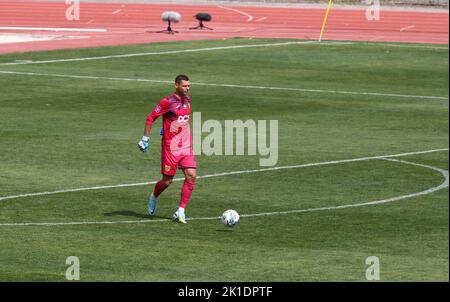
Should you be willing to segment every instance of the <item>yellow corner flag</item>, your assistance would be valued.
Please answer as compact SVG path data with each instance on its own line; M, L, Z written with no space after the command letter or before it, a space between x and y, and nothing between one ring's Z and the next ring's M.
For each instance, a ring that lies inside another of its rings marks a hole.
M333 0L330 0L327 8L326 13L324 18L322 27L319 39L319 43L322 39L322 38L326 24L330 8Z

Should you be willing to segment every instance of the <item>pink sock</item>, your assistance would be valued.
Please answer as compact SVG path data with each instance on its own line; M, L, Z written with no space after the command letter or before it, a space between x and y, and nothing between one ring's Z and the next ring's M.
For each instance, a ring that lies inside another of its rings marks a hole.
M155 186L153 193L154 197L156 198L168 187L161 179Z
M195 180L187 180L187 178L184 182L181 192L181 196L180 207L185 208L189 202L190 199L195 186Z

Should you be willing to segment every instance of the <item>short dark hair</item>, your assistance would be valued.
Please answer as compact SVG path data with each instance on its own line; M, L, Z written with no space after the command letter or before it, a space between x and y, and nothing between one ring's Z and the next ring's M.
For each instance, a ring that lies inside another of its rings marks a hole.
M178 75L175 79L175 83L179 84L180 83L182 82L180 81L189 81L189 79L186 75L182 74Z

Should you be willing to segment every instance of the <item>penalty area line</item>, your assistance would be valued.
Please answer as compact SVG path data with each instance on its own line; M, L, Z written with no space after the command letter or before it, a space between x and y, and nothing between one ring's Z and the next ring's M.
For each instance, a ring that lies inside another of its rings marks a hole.
M280 87L260 86L246 85L224 84L193 82L190 83L194 85L204 86L221 87L245 89L273 90L288 91L294 91L312 93L328 93L335 94L356 95L360 95L382 97L410 98L421 99L425 99L448 100L448 97L438 96L415 95L372 92L343 91L337 90L326 90L318 89L298 88ZM81 75L54 74L30 72L8 71L0 70L0 74L2 74L36 76L57 77L65 78L84 79L104 80L137 82L158 83L162 83L166 84L173 83L173 81L132 78L104 77Z
M242 214L241 217L252 217L278 215L319 211L332 210L382 204L406 199L430 194L449 187L449 171L432 166L402 160L394 159L396 157L431 153L443 151L447 151L450 149L438 149L381 156L367 157L344 160L322 162L291 166L285 166L262 169L229 172L200 176L197 178L203 178L223 176L246 173L252 173L266 171L306 167L344 163L351 162L373 160L384 160L417 166L433 170L442 174L444 178L444 182L437 186L418 192L386 199L367 202L326 207L303 209L284 211L249 214ZM116 221L90 221L68 222L46 222L2 223L0 226L56 226L67 225L118 224L125 224L148 223L163 222L172 221L169 219L150 219L148 220ZM41 195L46 195L67 192L73 192L90 190L104 188L102 189L111 188L124 187L153 184L157 181L142 183L126 184L111 186L100 186L88 188L83 188L71 190L64 190L12 196L9 199L21 197L25 197ZM221 217L193 217L186 220L215 220ZM176 178L175 181L183 180L183 178ZM2 197L0 200L8 199L8 197Z
M317 45L321 46L325 45L330 46L344 46L348 45L365 46L374 46L397 47L419 48L443 50L448 50L448 47L428 46L408 44L373 43L349 41L325 41L308 40L304 41L294 41L275 43L264 43L258 44L236 45L201 48L174 50L155 52L132 53L106 56L87 57L64 59L58 59L37 61L27 60L22 60L22 62L8 62L0 63L0 66L28 65L33 64L44 64L66 62L73 62L97 60L106 60L118 58L124 58L145 56L164 55L168 55L181 53L200 52L223 50L230 50L246 48L265 47L272 47L294 45Z
M119 58L125 58L146 56L161 55L166 55L182 53L201 52L223 50L230 50L247 48L266 47L286 46L291 45L314 44L318 44L318 41L289 41L291 42L271 43L251 44L241 45L221 46L215 47L199 48L185 49L166 51L153 52L135 53L116 55L89 57L78 58L34 61L28 63L14 62L4 63L0 63L0 66L22 65L39 64L57 63L66 62L75 62L97 60L105 60ZM351 42L328 42L329 45L340 44L351 44Z
M201 175L197 176L197 179L225 176L260 172L282 170L286 169L301 168L317 166L337 164L354 162L388 158L397 157L426 154L447 151L450 149L446 148L444 149L435 149L423 151L410 152L390 155L386 155L340 160L313 163L309 163L297 165L273 167L249 170L236 171L217 173L206 175ZM155 181L125 184L97 186L81 188L58 190L54 191L29 193L7 196L0 197L0 201L20 198L29 197L49 195L64 193L79 192L83 191L98 190L117 188L121 188L156 184L157 180ZM174 178L173 181L179 181L184 180L184 178Z

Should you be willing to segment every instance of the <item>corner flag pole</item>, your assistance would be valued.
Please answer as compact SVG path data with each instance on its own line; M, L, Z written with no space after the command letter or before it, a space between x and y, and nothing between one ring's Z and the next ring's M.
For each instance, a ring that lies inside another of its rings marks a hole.
M322 39L323 33L324 31L328 16L331 5L333 0L330 0L327 8L326 13L324 18L322 27L319 39L319 43Z

